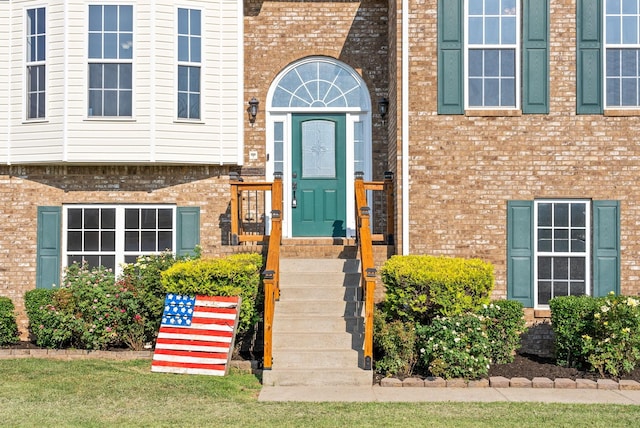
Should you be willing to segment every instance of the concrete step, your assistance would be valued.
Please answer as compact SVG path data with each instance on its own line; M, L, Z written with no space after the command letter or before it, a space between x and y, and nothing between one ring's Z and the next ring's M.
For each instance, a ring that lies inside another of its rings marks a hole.
M356 368L353 369L327 369L269 370L263 371L262 383L266 386L368 386L373 385L373 372Z
M279 313L274 321L273 329L274 337L279 334L283 334L287 335L294 332L314 332L318 333L325 332L339 332L344 331L349 332L360 331L363 327L363 319L360 317L342 317L328 316L324 314L318 314L311 316L304 314L287 314Z
M326 348L322 350L313 349L309 350L305 349L300 349L294 350L290 348L284 349L273 348L273 365L279 369L327 368L357 368L359 359L358 351L351 349Z
M359 272L359 261L356 259L306 259L281 258L280 263L280 274L291 272L296 274L301 273L349 273L355 273Z
M361 305L357 302L347 302L340 300L291 300L286 299L277 301L274 314L274 324L280 314L295 315L293 314L310 315L330 315L339 317L350 316L359 316Z
M351 349L354 345L354 341L358 340L344 330L335 332L291 332L286 334L279 334L274 336L273 343L273 347L279 352L287 350L296 350L300 349L309 350L323 350L329 348Z
M280 289L280 302L292 300L294 301L313 300L330 300L350 302L358 301L360 293L359 287L355 286L343 286L339 287L333 286L318 286L296 285L294 286L288 285Z
M358 286L360 282L360 274L356 272L354 273L348 273L329 271L320 272L311 272L301 271L297 272L291 271L285 271L280 273L280 288L285 288L291 285L299 285L325 287L326 286Z

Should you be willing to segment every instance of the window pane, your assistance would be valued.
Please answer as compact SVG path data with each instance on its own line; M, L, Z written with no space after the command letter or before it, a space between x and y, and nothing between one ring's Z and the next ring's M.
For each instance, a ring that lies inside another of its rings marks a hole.
M119 53L119 58L124 59L132 59L132 55L133 51L132 46L133 42L131 33L120 34Z
M132 89L132 64L120 64L119 67L120 85L120 89Z
M38 36L37 41L37 54L36 59L39 61L43 61L46 59L45 56L45 49L46 45L45 41L45 37L43 34L42 36Z
M188 62L189 60L189 38L186 36L179 36L178 39L178 61L183 61Z
M119 94L119 116L132 116L132 91L121 91Z
M633 44L637 43L637 16L624 16L622 23L623 26L622 41L623 44Z
M84 255L83 257L83 261L87 263L90 268L96 268L100 266L100 257L97 255Z
M634 79L622 79L622 85L621 89L622 97L622 106L634 106L638 104L637 99L637 92L638 90L637 85L637 81L634 77Z
M99 229L99 209L84 209L84 229Z
M638 75L637 70L637 51L633 49L625 49L621 51L622 55L621 62L621 76L632 76L634 77Z
M119 23L119 31L132 32L133 30L133 10L132 6L128 5L124 5L119 7L120 16Z
M569 233L568 229L556 229L554 232L554 252L569 252Z
M553 297L568 296L569 287L568 286L568 282L564 281L559 281L561 282L554 282L553 287Z
M172 232L158 232L158 251L163 251L167 250L172 251Z
M571 274L570 279L575 280L585 280L586 277L585 272L585 258L581 257L572 257L570 260L570 268Z
M620 83L620 79L606 79L606 88L607 94L606 92L607 105L614 106L621 105Z
M183 92L179 93L178 94L178 106L177 104L178 110L178 117L183 118L188 118L188 94Z
M89 107L88 116L102 116L102 91L93 91L89 90Z
M83 232L79 231L67 231L67 247L68 251L82 251Z
M571 296L579 296L586 295L586 284L583 282L571 282L570 285L570 289L569 291Z
M172 215L173 211L170 209L158 209L158 228L163 229L173 229L173 220Z
M86 231L84 235L84 251L99 251L99 231Z
M200 92L200 68L198 67L189 67L189 91L192 92Z
M139 227L139 210L137 209L126 209L125 212L125 228L128 229L138 229Z
M571 205L571 227L585 227L586 223L586 204L582 203L575 203Z
M538 303L541 305L547 305L552 296L551 289L551 282L547 281L538 281Z
M568 265L569 259L565 257L553 257L553 279L569 279L569 268L568 270L569 264Z
M606 4L606 13L611 14L620 14L621 10L621 0L608 0L604 3Z
M552 257L538 257L538 279L552 279Z
M89 34L88 38L89 44L89 50L88 54L89 58L102 58L102 34L98 33L99 34Z
M156 229L156 209L141 209L141 229Z
M572 230L571 235L571 252L585 252L586 250L585 240L586 238L584 229L575 229L577 230Z
M188 26L188 20L189 16L188 13L188 9L179 8L178 11L178 34L187 34L189 33Z
M502 21L503 26L502 29L502 38L501 42L504 44L516 44L516 21L515 17L509 17L507 18L503 18Z
M74 255L72 256L68 256L67 259L67 264L70 266L74 264L81 264L83 259L82 260L82 256L78 255Z
M538 226L552 226L552 204L548 203L539 203L538 206Z
M557 227L569 227L569 204L563 203L554 203L555 208L554 217L554 225Z
M101 256L100 264L104 267L113 271L115 271L115 256L103 256L105 255Z
M482 80L480 79L469 79L469 106L483 106L482 98L483 100Z
M468 24L469 37L468 35L469 44L483 44L483 22L482 18L469 18L469 26Z
M469 71L469 76L475 77L478 76L478 77L483 75L483 51L479 50L469 50L469 63L468 67Z
M552 229L539 229L538 234L538 251L546 252L550 252L553 250L552 243Z
M102 31L102 6L89 5L89 31Z
M101 88L103 87L102 70L102 64L89 64L89 88L94 89Z
M500 64L500 51L496 50L484 50L484 76L499 76Z
M190 61L193 62L201 62L201 39L198 37L192 37L191 40L191 48Z
M104 88L114 89L118 88L118 64L104 64Z
M488 44L496 45L500 43L499 33L500 29L499 25L500 23L500 19L496 17L489 17L485 19L485 43Z
M141 251L157 251L156 242L156 231L142 231L141 234Z
M193 119L199 119L200 117L200 98L199 94L191 94L190 96L189 117Z
M500 13L500 0L485 0L485 14L492 15L499 15Z
M483 0L469 0L469 14L475 15L479 15L483 14Z
M606 19L607 28L606 33L606 42L610 44L619 44L621 40L620 31L620 17L608 16Z
M104 8L104 31L118 31L117 23L118 23L117 17L118 7L114 5L105 5Z
M485 83L484 106L499 106L499 92L500 88L498 79L486 79Z
M118 35L115 33L104 33L104 54L103 58L112 59L116 59L118 54Z
M100 250L103 251L115 251L115 232L113 231L105 231L101 232L101 245Z
M104 90L104 116L118 116L118 104L117 106L118 98L118 92L114 90L112 91L108 91Z
M139 239L138 232L136 231L128 231L126 232L125 233L125 251L139 251Z
M188 91L189 68L184 66L178 66L178 90L181 91Z
M515 79L502 79L501 95L500 106L515 106Z
M201 34L201 11L196 9L192 9L190 12L190 24L191 28L190 29L190 33L191 35L200 36Z

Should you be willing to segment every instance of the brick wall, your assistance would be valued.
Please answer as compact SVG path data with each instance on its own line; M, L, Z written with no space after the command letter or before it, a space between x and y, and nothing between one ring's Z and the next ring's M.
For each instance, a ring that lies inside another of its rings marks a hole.
M27 320L24 310L24 292L35 288L36 264L37 207L47 205L57 206L73 203L136 204L175 204L179 206L200 206L201 244L204 256L218 256L230 250L220 245L226 238L225 231L227 208L230 199L227 167L198 166L184 167L100 166L30 166L20 167L0 166L0 295L11 298L17 310L19 327L24 336L26 332Z
M621 284L623 293L639 294L640 246L640 188L637 184L640 167L640 147L635 141L640 131L640 116L608 117L601 115L576 115L576 0L551 1L550 41L550 113L542 115L523 115L516 117L437 115L437 0L412 0L410 10L410 90L409 103L410 149L410 249L412 253L441 254L466 257L479 257L495 264L496 284L494 298L506 297L506 205L508 200L543 198L578 198L621 200Z

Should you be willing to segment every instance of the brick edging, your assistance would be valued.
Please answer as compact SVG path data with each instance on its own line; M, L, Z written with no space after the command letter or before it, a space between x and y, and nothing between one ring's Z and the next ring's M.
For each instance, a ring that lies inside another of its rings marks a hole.
M440 377L429 377L425 379L419 378L407 378L403 380L395 378L385 378L380 381L380 387L418 387L441 388L542 388L569 389L589 389L612 390L640 390L640 383L633 380L624 380L616 381L609 379L600 379L596 381L585 379L580 379L574 380L567 378L558 378L554 380L544 377L536 377L531 380L519 377L509 379L501 376L497 376L476 380L454 379L446 380Z

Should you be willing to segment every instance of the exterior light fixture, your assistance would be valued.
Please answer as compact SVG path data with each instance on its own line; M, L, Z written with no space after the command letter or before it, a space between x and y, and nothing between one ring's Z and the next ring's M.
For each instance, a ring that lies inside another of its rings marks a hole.
M258 111L259 101L254 97L252 97L248 102L249 106L247 110L247 111L249 115L249 121L252 126L255 122Z
M384 97L383 97L379 99L378 104L378 111L380 115L383 122L385 121L388 112L389 102L388 98Z

